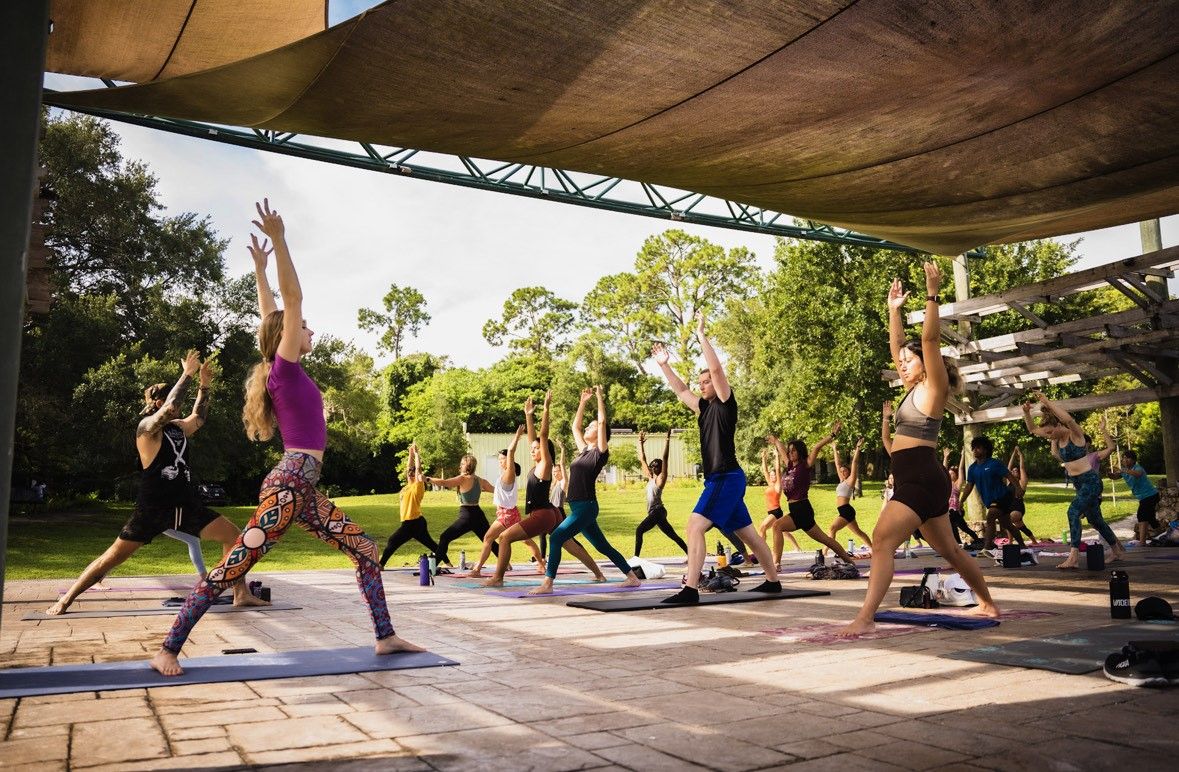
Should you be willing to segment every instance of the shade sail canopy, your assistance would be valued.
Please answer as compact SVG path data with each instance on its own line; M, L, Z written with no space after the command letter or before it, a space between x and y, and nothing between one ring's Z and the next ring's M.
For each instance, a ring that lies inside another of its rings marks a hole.
M1063 234L1179 212L1179 1L1141 2L1008 0L912 4L878 0L825 0L658 2L654 0L518 0L398 0L281 48L208 70L134 86L54 95L55 104L263 128L594 172L683 188L861 231L939 253L957 253L981 244ZM108 1L134 14L140 3Z
M288 44L326 29L327 0L51 0L53 27L46 54L46 68L53 72L100 77L140 83L192 73L238 60Z

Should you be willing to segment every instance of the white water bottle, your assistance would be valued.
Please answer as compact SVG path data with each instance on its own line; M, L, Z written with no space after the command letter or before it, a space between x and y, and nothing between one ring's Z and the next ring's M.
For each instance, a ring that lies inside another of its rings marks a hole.
M853 553L855 549L854 542L854 538L849 538L847 545L847 550L849 554Z
M460 551L460 570L467 570L468 567L465 555L465 550Z

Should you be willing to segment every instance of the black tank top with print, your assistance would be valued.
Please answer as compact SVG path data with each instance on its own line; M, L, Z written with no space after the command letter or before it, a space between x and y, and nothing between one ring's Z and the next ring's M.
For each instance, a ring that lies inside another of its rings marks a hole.
M154 459L142 472L138 500L139 506L150 508L184 506L195 502L195 492L192 485L192 476L188 456L188 439L181 428L173 424L167 424L162 431L160 447Z

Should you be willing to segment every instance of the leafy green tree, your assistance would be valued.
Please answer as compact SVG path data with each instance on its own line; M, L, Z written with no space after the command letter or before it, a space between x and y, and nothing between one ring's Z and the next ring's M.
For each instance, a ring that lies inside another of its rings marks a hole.
M426 299L417 289L408 286L402 287L394 283L382 300L384 313L363 307L358 312L358 324L365 331L384 330L378 344L378 349L391 352L395 360L400 358L403 345L408 338L417 335L423 326L432 319L426 309Z
M488 320L483 327L483 336L492 346L500 346L506 342L510 351L545 358L561 354L567 348L569 337L574 327L575 319L572 313L577 308L577 304L559 297L545 288L532 286L515 289L504 303L501 319Z
M620 470L629 474L637 474L640 470L640 460L638 455L637 446L632 443L613 445L610 450L609 462Z

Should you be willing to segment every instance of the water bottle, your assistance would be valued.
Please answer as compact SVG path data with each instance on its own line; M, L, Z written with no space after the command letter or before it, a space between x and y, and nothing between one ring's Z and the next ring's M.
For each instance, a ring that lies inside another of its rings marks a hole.
M717 546L717 563L718 567L723 567L727 566L727 557L724 550L723 545L719 540Z
M816 553L816 563L821 565L825 565L825 561L824 550L820 548Z
M419 559L419 586L429 586L431 583L431 578L429 561L426 555L422 554Z
M433 555L428 555L428 561L429 573L431 577L436 576L437 574L437 558Z
M1116 570L1111 572L1111 576L1109 584L1110 590L1110 603L1111 619L1131 619L1132 615L1130 602L1129 581L1127 572Z
M465 555L465 549L460 552L460 570L467 570L468 567Z
M854 543L854 539L849 537L847 545L847 552L850 554L854 553L855 548Z

